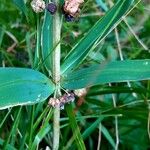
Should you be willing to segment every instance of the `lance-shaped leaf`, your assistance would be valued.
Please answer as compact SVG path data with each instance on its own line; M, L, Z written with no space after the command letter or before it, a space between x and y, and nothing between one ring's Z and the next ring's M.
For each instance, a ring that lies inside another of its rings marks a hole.
M0 68L0 109L4 109L10 107L20 105L26 105L33 104L44 101L45 100L52 94L54 90L54 86L53 84L46 76L39 72L31 69L15 68Z
M51 55L52 57L53 43L53 34L52 29L53 31L52 24L53 19L52 17L54 16L50 15L50 14L46 9L45 11L44 20L42 30L41 39L42 55L44 64L47 70L50 71L52 68L52 60Z
M119 0L106 14L103 18L99 19L97 22L87 34L81 39L79 43L77 43L66 57L61 67L61 70L62 74L65 72L75 68L78 65L83 61L88 54L90 50L90 48L94 43L97 39L102 40L116 24L126 12L131 4L133 0Z
M148 60L130 60L122 61L106 62L100 65L93 65L87 68L81 69L82 70L72 72L65 75L62 80L62 86L67 89L78 89L95 85L108 83L119 82L133 81L144 80L150 79L150 59L146 59Z

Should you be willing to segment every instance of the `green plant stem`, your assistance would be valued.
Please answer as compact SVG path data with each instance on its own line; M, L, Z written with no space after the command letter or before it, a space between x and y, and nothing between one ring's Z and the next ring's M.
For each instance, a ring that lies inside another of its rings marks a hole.
M53 79L56 85L56 98L60 96L61 95L60 92L60 54L61 50L59 41L60 41L61 29L61 22L60 18L59 11L57 11L54 16L53 21L53 44L54 46L57 45L54 51L53 52L53 69L52 71ZM59 146L60 127L60 122L59 124L60 118L60 110L59 108L55 108L54 110L54 114L53 131L53 150L58 150ZM59 9L59 0L54 0L54 2ZM58 42L59 44L57 44Z

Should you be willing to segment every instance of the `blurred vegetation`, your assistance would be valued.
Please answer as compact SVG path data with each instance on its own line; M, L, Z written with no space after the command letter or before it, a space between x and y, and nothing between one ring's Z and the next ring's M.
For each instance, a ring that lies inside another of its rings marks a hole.
M116 140L119 141L119 150L146 150L150 149L150 95L150 81L141 81L143 82L119 83L108 85L102 85L91 87L88 91L87 95L83 97L76 97L76 100L74 104L74 112L87 149L93 150L97 149L99 143L102 150L115 149L116 145ZM95 64L104 60L136 59L150 59L150 0L142 0L131 12L125 20L121 22L117 28L110 33L105 40L96 47L88 56L82 65L86 67L88 64L95 63ZM24 15L13 2L13 0L8 0L6 1L0 0L0 66L5 67L10 66L31 68L34 61L34 54L36 43L36 30L37 18L40 18L40 22L42 23L43 17L43 13L37 15L31 11L30 1L27 1L26 8L28 13ZM29 106L17 107L10 109L0 111L0 149L34 149L38 145L38 149L46 149L46 147L52 147L52 125L53 121L51 117L52 113L47 107L47 100L46 102L38 104L34 106ZM81 11L80 17L74 22L67 22L63 21L61 47L62 45L62 60L69 51L94 24L105 12L111 5L111 0L105 0L101 5L100 1L87 0ZM76 149L72 132L68 122L68 118L65 110L61 110L61 136L60 149ZM41 71L46 73L46 71L41 65ZM47 120L49 124L45 123Z

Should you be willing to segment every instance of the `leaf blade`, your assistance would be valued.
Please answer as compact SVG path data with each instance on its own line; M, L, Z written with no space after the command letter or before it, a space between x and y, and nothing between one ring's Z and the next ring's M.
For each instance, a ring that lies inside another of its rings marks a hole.
M54 86L53 84L46 76L39 72L31 69L15 68L11 68L7 67L9 68L0 68L0 109L3 109L14 106L21 105L33 104L44 101L49 95L51 95L54 90Z
M82 134L82 136L84 140L97 128L100 123L104 118L105 117L99 117L96 121L89 126Z
M106 127L101 124L101 128L102 132L103 133L105 137L115 150L115 143L112 137Z
M44 63L45 66L48 71L50 71L52 68L52 56L51 58L53 47L53 33L52 28L53 30L52 26L53 18L52 18L53 16L49 14L49 13L46 9L45 11L44 20L42 28L41 41L42 55Z
M150 79L150 60L148 59L144 59L146 60L133 60L119 61L115 61L98 65L94 65L90 67L82 69L78 71L75 71L71 73L66 74L62 82L62 86L67 89L78 89L95 85L102 84L117 82L135 81L144 80Z
M83 139L80 132L79 128L76 121L72 106L70 105L66 105L65 108L67 112L67 114L69 118L70 125L72 129L74 135L73 135L75 138L76 143L78 147L78 149L86 150L84 149L86 149L84 144Z

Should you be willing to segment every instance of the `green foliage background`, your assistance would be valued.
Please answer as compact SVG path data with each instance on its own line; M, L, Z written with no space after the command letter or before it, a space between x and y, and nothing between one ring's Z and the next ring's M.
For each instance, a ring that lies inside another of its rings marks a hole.
M150 96L150 81L147 80L141 81L106 84L98 79L93 82L98 84L89 88L86 96L82 97L76 97L75 102L71 105L66 105L66 109L61 111L61 117L60 121L61 125L60 149L79 149L81 142L81 148L83 139L87 149L96 150L100 144L101 150L113 149L117 149L117 141L119 140L119 149L124 150L130 149L135 150L146 150L150 148L150 144L149 140L150 136L150 106L149 102ZM102 64L101 68L106 65L101 62L110 62L110 68L114 69L118 67L113 61L122 59L127 60L141 59L136 66L129 62L127 66L128 72L125 73L130 77L134 75L134 71L137 69L142 72L144 70L143 76L136 74L138 79L149 79L149 68L141 67L142 59L149 63L150 53L149 49L150 47L150 2L147 0L143 0L130 12L125 21L122 21L101 43L97 42L92 48L92 50L84 60L82 56L76 64L78 68L85 68L92 64L94 66L88 71L97 70L96 66L99 62ZM22 12L18 8L19 1L6 0L6 1L0 0L0 67L14 67L33 68L42 72L48 76L47 68L52 68L47 63L47 59L43 62L42 57L36 57L35 50L39 48L44 49L48 48L36 44L37 26L39 34L40 32L46 39L51 40L51 36L49 36L42 25L43 19L46 17L50 20L50 16L45 16L43 13L37 15L31 10L30 1L27 1L25 6L21 5ZM44 149L47 147L52 147L52 143L53 135L52 136L53 121L52 117L53 109L47 106L48 100L32 106L20 106L0 111L0 149ZM64 69L69 63L65 63L64 60L68 60L66 56L73 47L87 32L111 6L111 1L98 1L88 0L82 9L79 21L69 23L64 21L62 25L62 38L61 42L62 50L62 72L65 72ZM81 74L83 70L77 73L77 78L81 79L79 73L85 78L84 84L80 80L75 84L70 84L76 76L73 72L64 75L62 81L64 87L69 89L80 88L89 83L86 80L86 75ZM98 72L106 81L106 77L111 80L105 73ZM125 70L114 73L114 78L120 73L121 77ZM9 98L9 91L1 91L6 93ZM44 59L48 55L44 53L43 55ZM82 58L83 60L82 64L79 65ZM114 71L111 69L108 75ZM9 73L5 78L9 79ZM68 123L71 118L72 124ZM72 134L72 128L75 130ZM135 7L132 4L131 8ZM42 77L46 80L48 78ZM71 58L69 62L73 60ZM44 66L46 63L46 69ZM28 77L28 71L26 76ZM75 138L77 142L75 144Z

